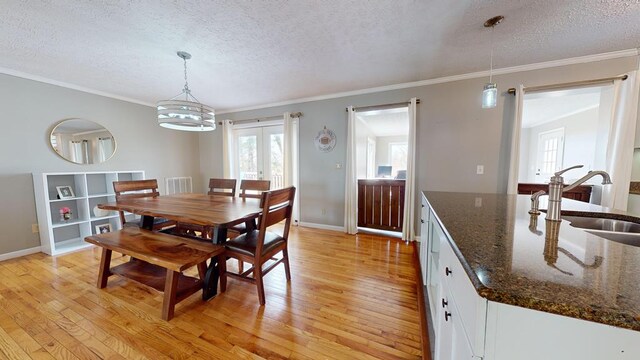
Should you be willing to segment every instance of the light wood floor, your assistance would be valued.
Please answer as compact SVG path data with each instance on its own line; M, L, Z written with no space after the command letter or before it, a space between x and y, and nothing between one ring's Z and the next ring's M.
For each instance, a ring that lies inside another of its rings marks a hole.
M292 281L287 285L282 265L265 277L266 306L259 307L255 286L230 278L226 292L207 302L202 302L199 292L177 305L175 318L168 322L160 319L162 294L124 278L111 276L107 288L100 290L95 287L100 253L97 248L58 257L50 257L41 253L0 262L0 359L221 359L256 358L279 359L421 359L421 334L416 289L417 276L413 263L413 248L400 240L370 235L348 236L338 232L292 227L290 245ZM125 258L115 256L113 264L121 263ZM229 261L229 268L235 267L235 261Z

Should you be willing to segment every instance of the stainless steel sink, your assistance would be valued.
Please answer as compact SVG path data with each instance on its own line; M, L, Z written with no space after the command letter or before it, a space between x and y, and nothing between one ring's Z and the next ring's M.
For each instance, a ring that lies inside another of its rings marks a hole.
M562 219L567 220L572 227L580 228L591 234L613 241L629 245L640 247L640 224L628 221L595 217L569 216L562 216Z
M636 233L640 234L640 224L628 221L593 217L567 216L563 216L562 219L569 221L571 226L588 230L594 230L627 233Z

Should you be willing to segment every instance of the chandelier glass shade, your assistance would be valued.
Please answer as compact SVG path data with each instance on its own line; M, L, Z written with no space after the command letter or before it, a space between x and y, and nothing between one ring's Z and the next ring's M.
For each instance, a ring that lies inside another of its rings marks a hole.
M192 94L188 86L187 75L186 60L191 58L190 54L181 51L176 54L184 60L184 67L185 85L183 91L172 99L157 102L157 116L159 125L166 128L185 131L211 131L216 129L214 109L199 102Z

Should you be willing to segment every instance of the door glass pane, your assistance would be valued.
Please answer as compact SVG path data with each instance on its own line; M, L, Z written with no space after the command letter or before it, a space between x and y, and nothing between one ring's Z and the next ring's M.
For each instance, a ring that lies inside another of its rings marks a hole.
M269 139L270 147L270 156L269 156L271 176L271 188L274 189L284 188L283 177L283 134L271 134Z
M247 136L238 136L238 157L239 175L240 179L258 179L257 175L258 171L257 136L253 135Z

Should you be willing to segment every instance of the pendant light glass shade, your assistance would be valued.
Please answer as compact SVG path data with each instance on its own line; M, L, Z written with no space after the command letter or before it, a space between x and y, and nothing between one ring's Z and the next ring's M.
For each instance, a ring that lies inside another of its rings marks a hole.
M497 87L496 83L488 83L484 85L482 96L482 108L492 108L496 107L497 103Z
M180 51L176 54L184 60L184 69L185 85L183 91L172 99L157 102L157 116L159 125L166 128L185 131L211 131L216 129L214 109L206 105L202 104L192 95L188 85L187 77L186 60L191 58L191 55L185 52ZM184 95L184 100L176 99Z
M484 85L482 95L482 108L485 109L491 108L495 108L497 104L497 84L492 81L493 57L493 31L496 25L498 25L505 17L500 15L487 20L484 24L484 28L491 28L490 62L489 77L489 82Z

